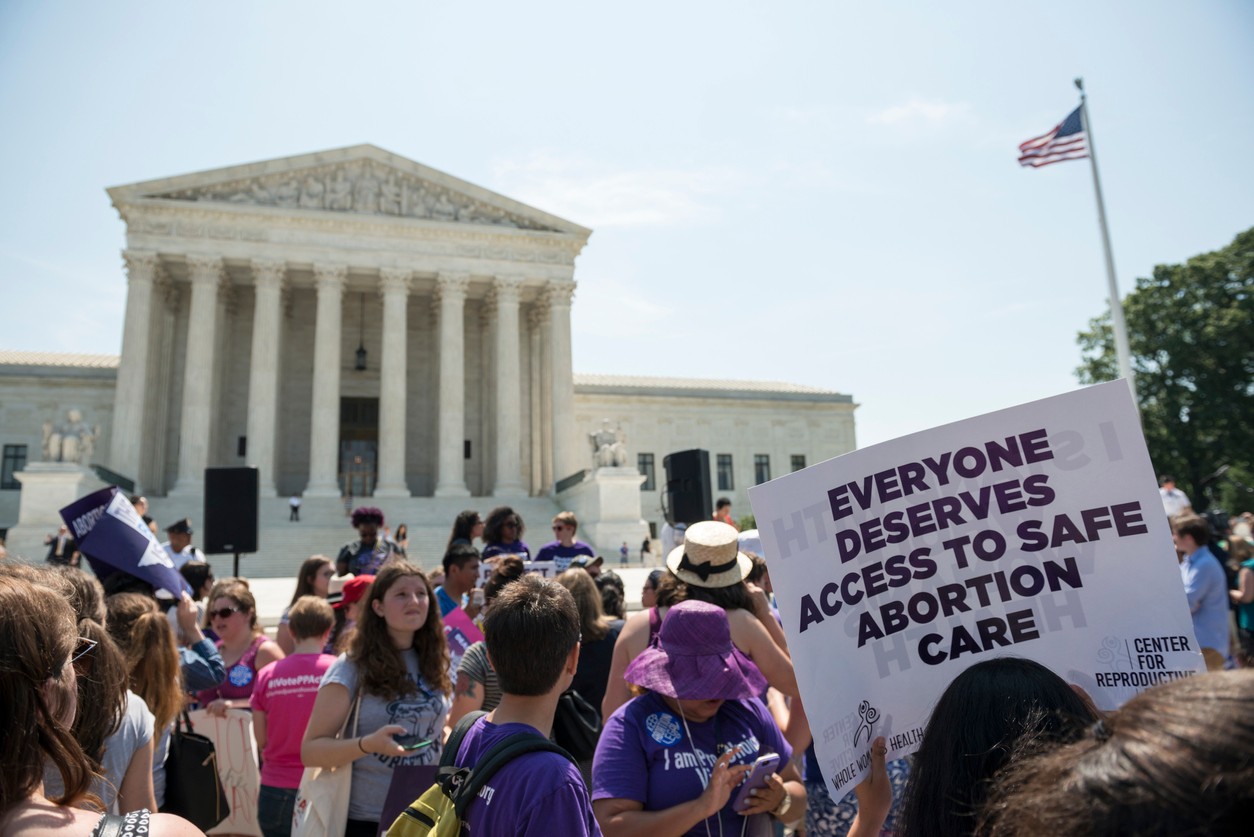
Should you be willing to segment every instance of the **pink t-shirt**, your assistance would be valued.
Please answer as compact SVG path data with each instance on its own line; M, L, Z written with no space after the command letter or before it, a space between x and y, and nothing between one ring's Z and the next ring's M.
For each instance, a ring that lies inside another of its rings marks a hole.
M261 784L278 788L299 788L304 766L300 757L301 743L323 675L336 658L328 654L294 654L266 666L258 674L250 700L252 710L266 712L267 738L262 756Z

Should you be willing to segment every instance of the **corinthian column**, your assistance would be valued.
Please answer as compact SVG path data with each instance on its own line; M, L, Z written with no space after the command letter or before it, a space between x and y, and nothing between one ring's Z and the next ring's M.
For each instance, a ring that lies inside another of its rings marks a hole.
M495 360L495 448L496 460L493 496L514 496L525 493L521 480L521 384L519 303L522 280L518 277L497 277L492 285L496 305Z
M570 317L570 309L576 283L572 282L549 285L546 291L549 308L549 353L551 368L551 393L552 445L554 465L554 480L559 481L580 470L580 447L576 446L575 432Z
M177 478L170 495L195 495L203 493L204 470L207 466L213 409L212 398L215 365L216 327L220 286L226 274L220 258L194 254L187 259L192 292L186 336Z
M469 497L464 475L465 373L464 332L464 305L469 282L469 275L462 273L443 273L438 276L436 290L439 321L439 398L437 478L434 496Z
M407 308L411 273L405 270L385 268L380 271L380 293L383 303L383 320L380 398L378 480L374 497L410 497L405 478L406 448L407 338Z
M137 491L141 490L141 465L145 423L146 387L150 350L153 292L158 266L157 253L127 250L123 252L128 274L128 290L122 348L116 385L110 468L134 480Z
M317 300L311 415L310 472L305 495L311 497L336 497L340 494L338 482L341 355L342 299L347 273L346 265L314 265Z
M259 491L262 496L276 496L274 476L278 396L279 341L282 311L281 298L286 267L283 262L253 260L252 265L254 292L253 329L251 346L247 425L248 457L259 473Z

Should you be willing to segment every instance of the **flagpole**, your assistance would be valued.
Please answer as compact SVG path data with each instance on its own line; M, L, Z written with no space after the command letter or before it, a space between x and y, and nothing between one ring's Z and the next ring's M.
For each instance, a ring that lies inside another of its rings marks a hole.
M1127 381L1136 403L1137 390L1131 364L1129 345L1123 311L1119 294L1099 175L1094 139L1088 116L1086 97L1082 78L1075 78L1075 84L1081 95L1081 124L1086 136L1095 191L1099 224L1104 250L1110 304L1116 351L1120 373Z

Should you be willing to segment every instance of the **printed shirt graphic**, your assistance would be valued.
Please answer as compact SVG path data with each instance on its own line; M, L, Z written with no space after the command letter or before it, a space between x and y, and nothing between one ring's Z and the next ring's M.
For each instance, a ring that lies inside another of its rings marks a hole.
M327 654L295 654L265 666L258 674L250 703L252 710L266 712L267 730L265 749L262 754L261 783L270 787L298 788L303 771L300 750L301 742L323 676L336 658Z
M535 561L550 561L554 563L556 572L562 572L568 568L572 559L581 555L595 558L595 551L587 544L581 541L576 541L569 547L562 546L560 541L554 541L541 546L535 557Z
M750 764L762 754L778 753L786 764L793 752L764 706L756 699L724 702L715 719L701 723L687 722L695 741L689 741L682 720L659 695L651 693L628 702L607 719L594 759L592 800L618 798L642 802L646 811L662 810L699 797L708 782L709 774L722 749L739 745L740 751L731 764ZM732 799L719 814L724 834L739 834L745 818L731 810ZM686 834L705 835L707 822L712 833L718 832L718 822L702 821ZM748 833L759 833L763 824L769 827L769 815L760 815L750 824Z
M441 735L451 702L447 697L431 689L420 677L416 652L405 653L410 680L418 685L418 692L394 700L381 698L367 693L362 693L357 735L365 735L391 723L405 727L405 734L415 734L435 741L433 745L404 758L371 754L354 761L349 809L349 818L375 822L379 820L391 781L393 768L398 765L432 765L438 763L441 751ZM357 666L342 655L331 666L323 677L322 687L335 682L346 687L354 700L358 686ZM354 721L349 718L346 735L353 735Z

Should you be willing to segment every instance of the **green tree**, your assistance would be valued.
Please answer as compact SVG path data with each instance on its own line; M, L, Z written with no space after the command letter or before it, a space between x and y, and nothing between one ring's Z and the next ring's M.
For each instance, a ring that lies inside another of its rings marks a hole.
M1254 509L1254 495L1248 487L1254 485L1254 295L1254 228L1240 233L1229 247L1192 257L1183 265L1156 265L1152 277L1140 279L1123 304L1144 432L1157 473L1174 475L1199 512L1218 502L1228 512ZM1078 335L1083 361L1075 372L1083 384L1114 380L1119 375L1109 310ZM1207 480L1224 465L1230 466L1223 479Z

